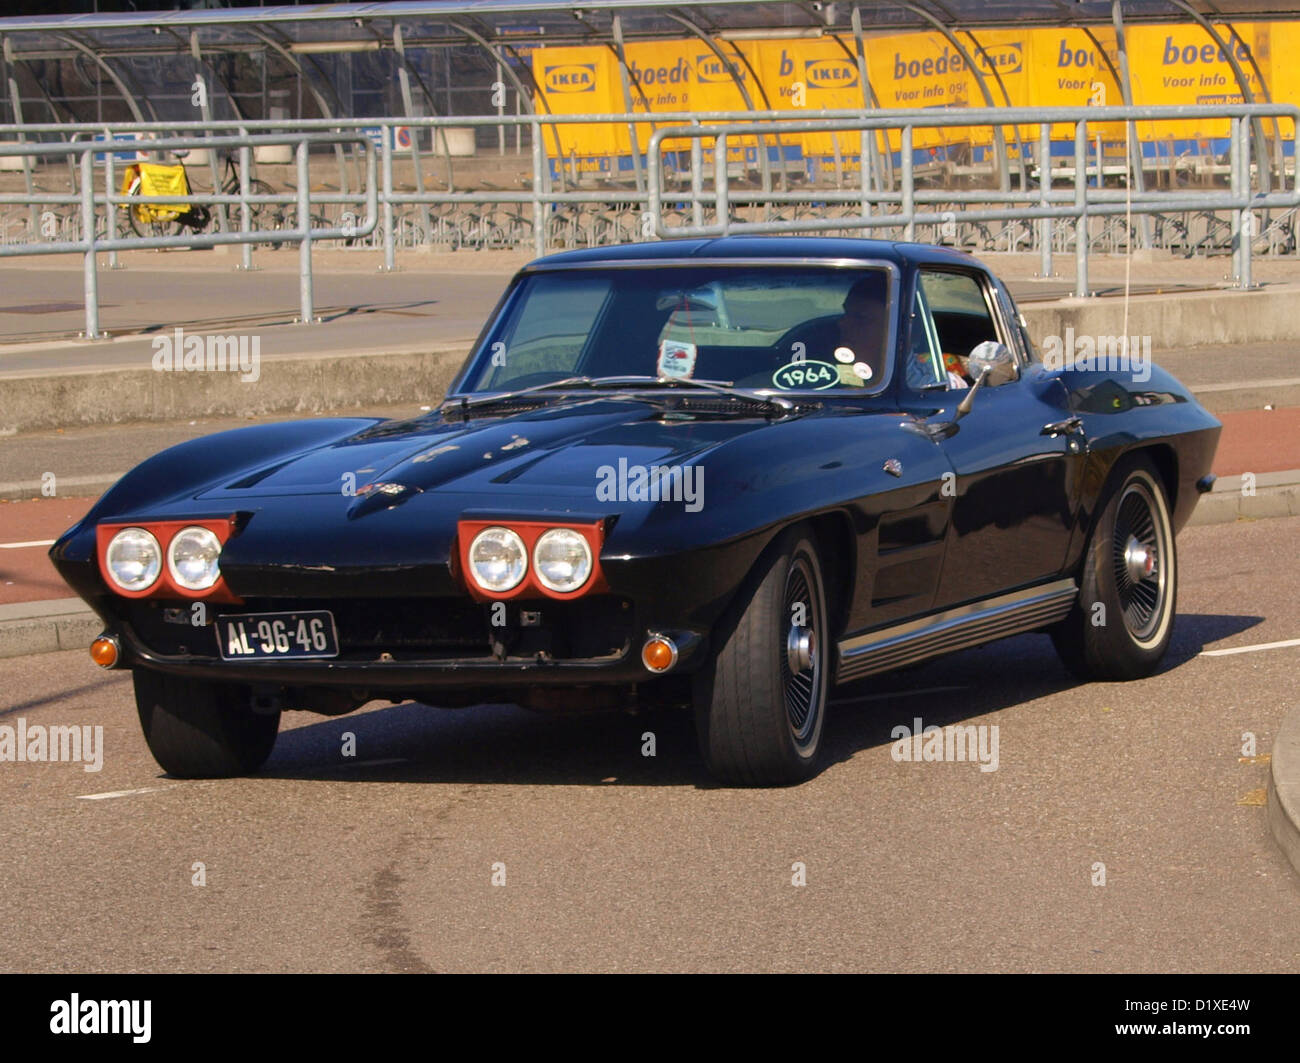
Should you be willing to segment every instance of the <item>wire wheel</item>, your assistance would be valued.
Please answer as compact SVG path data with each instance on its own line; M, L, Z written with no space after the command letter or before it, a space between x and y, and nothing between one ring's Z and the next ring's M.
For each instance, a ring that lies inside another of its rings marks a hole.
M1139 643L1149 642L1161 625L1166 606L1168 584L1166 559L1169 553L1165 524L1156 518L1156 503L1147 485L1140 479L1126 485L1118 504L1112 542L1112 562L1116 588L1125 624L1131 636Z
M815 583L805 557L798 555L788 569L784 597L784 620L778 655L780 662L781 682L787 721L795 744L801 753L806 752L815 739L821 711L824 685L821 681L821 654L818 647L823 634L818 628L823 609L816 597Z

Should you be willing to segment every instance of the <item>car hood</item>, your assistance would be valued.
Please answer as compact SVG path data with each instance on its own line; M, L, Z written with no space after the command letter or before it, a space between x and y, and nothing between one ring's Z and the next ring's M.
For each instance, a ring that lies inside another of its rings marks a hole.
M681 416L631 397L590 399L555 405L516 416L473 418L465 422L449 422L436 417L402 422L386 421L329 445L316 447L205 487L197 497L205 501L234 502L311 495L364 495L385 484L391 492L420 493L435 490L482 492L498 497L512 488L592 496L602 469L633 465L687 465L717 446L770 425L762 416L739 418Z

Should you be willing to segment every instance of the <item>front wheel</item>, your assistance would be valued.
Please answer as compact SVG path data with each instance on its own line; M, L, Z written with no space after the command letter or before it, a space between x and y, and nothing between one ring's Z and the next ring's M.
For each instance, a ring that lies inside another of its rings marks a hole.
M1177 561L1168 502L1159 475L1147 459L1138 457L1118 468L1086 549L1079 599L1069 615L1051 631L1054 643L1066 666L1080 678L1096 680L1127 680L1145 677L1155 670L1171 642L1177 590Z
M783 785L805 781L817 771L829 681L829 634L825 593L815 543L805 531L788 531L767 553L728 620L718 627L720 643L710 664L696 677L694 695L697 733L702 754L712 774L722 781L740 785Z
M133 672L136 705L146 741L157 763L169 774L182 778L219 778L249 774L261 766L270 754L278 732L280 711L254 712L248 689L231 684L200 681L138 669Z

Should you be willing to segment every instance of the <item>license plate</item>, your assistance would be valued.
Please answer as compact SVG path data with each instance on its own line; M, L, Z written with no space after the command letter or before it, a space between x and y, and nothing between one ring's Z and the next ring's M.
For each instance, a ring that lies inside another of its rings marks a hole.
M323 610L289 613L263 613L220 616L216 622L219 651L222 658L229 661L242 660L324 658L338 656L338 640L332 613Z

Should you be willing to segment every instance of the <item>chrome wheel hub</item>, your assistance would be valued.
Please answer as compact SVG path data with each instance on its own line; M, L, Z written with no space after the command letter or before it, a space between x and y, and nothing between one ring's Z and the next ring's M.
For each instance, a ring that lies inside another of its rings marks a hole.
M1124 560L1129 577L1134 583L1138 583L1152 575L1155 569L1155 556L1149 546L1140 542L1134 537L1130 537L1125 547Z
M792 626L788 634L786 643L787 663L792 675L798 676L811 667L816 651L816 633L809 627Z

